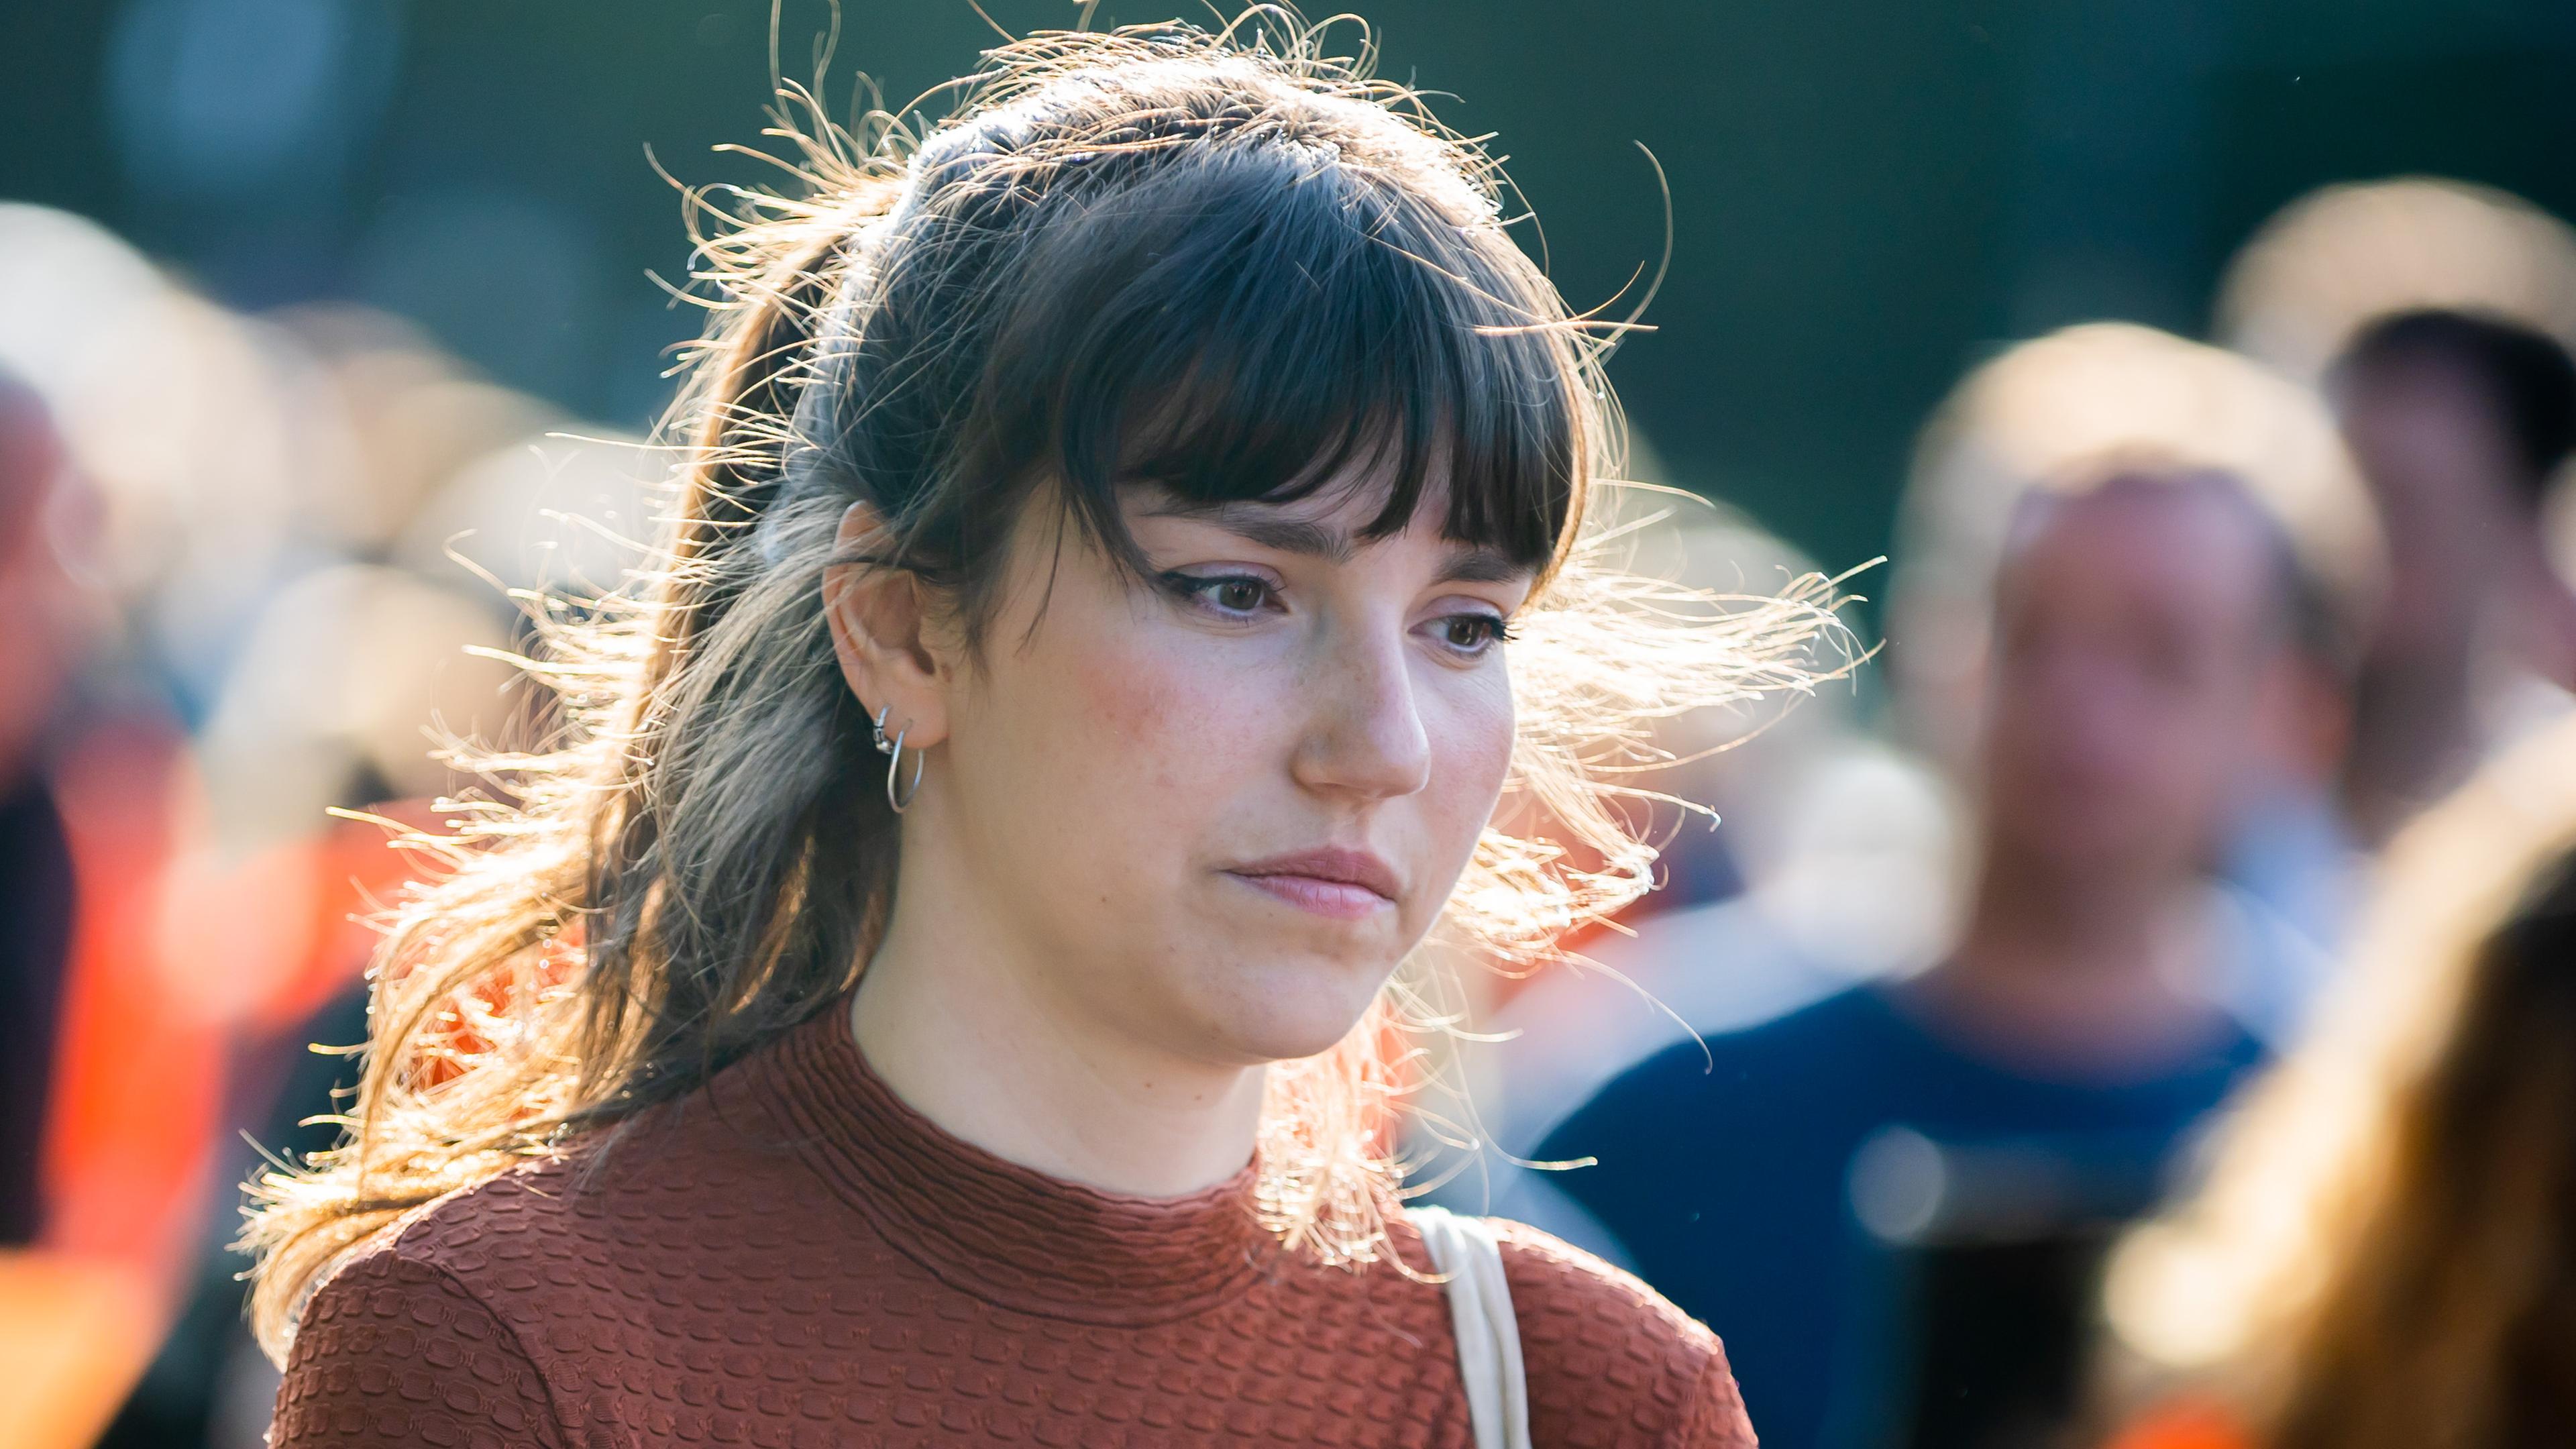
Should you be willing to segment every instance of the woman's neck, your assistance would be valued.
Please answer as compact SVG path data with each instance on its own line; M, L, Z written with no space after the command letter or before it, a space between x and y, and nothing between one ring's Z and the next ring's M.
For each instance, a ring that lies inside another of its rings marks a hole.
M900 898L885 939L863 974L851 1007L853 1037L874 1072L907 1104L948 1133L1020 1166L1103 1190L1151 1197L1179 1196L1224 1181L1249 1163L1257 1134L1266 1069L1192 1060L1120 1036L1078 1004L1048 999L1033 985L1047 973L1013 967L1014 943L990 938L973 909L907 910Z

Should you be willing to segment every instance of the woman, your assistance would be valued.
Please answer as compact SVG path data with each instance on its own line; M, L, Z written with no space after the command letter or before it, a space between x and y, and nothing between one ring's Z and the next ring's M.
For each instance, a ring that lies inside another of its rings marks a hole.
M520 761L523 807L471 823L451 877L405 910L384 949L369 1068L346 1144L313 1172L268 1183L258 1317L286 1360L278 1444L1277 1440L1462 1445L1471 1431L1449 1311L1381 1148L1399 964L1431 935L1522 953L1643 889L1650 859L1586 779L1644 719L1798 677L1776 652L1828 618L1812 603L1724 615L1638 595L1591 571L1576 540L1606 430L1592 347L1501 226L1486 160L1303 32L1260 41L1161 27L1008 45L917 148L894 127L810 147L811 186L712 243L726 306L700 359L671 538L636 601L554 625L544 664L583 728L561 756ZM1532 1231L1496 1229L1526 1359L1530 1436L1546 1444L1749 1444L1719 1345L1644 1287ZM1541 816L1571 824L1562 844L1512 838L1491 822Z
M2113 1397L2152 1405L2115 1440L2120 1449L2505 1449L2576 1442L2576 965L2576 722L2562 722L2514 748L2392 842L2363 957L2316 1035L2262 1084L2227 1135L2208 1186L2169 1221L2137 1233L2115 1259L2106 1305L2120 1355Z

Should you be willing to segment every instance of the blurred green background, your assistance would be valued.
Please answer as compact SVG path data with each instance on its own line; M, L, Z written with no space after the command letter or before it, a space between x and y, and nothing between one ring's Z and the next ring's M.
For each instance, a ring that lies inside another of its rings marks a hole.
M2575 7L2564 0L1826 0L1594 4L1382 0L1370 6L1389 75L1458 96L1443 113L1468 132L1490 131L1544 224L1555 277L1578 307L1607 300L1660 252L1663 202L1641 142L1670 175L1674 247L1670 281L1612 375L1672 477L1737 503L1832 567L1883 551L1913 429L1961 369L2000 342L2077 320L2123 316L2197 335L2223 259L2271 209L2319 183L2425 170L2506 187L2560 214L2576 213ZM0 195L89 214L240 308L346 297L403 312L499 379L619 426L641 425L663 400L660 349L695 329L646 276L685 269L678 200L646 152L687 182L751 178L756 170L709 148L755 138L766 94L772 14L768 0L10 0L0 19ZM856 67L906 97L968 66L994 33L967 0L848 0L841 17L838 96ZM831 24L819 0L786 0L779 18L788 75L810 74L810 42ZM1071 24L1079 8L1062 0L987 0L992 19L1015 31ZM1097 24L1169 18L1174 6L1109 3Z

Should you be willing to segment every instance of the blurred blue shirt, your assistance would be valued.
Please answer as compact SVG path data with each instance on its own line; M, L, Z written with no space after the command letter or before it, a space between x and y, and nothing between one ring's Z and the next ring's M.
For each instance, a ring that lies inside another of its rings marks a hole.
M2104 1083L2039 1079L1972 1054L1928 1031L1881 985L1861 985L1754 1028L1668 1048L1621 1075L1553 1132L1535 1154L1544 1161L1597 1156L1597 1165L1548 1175L1550 1185L1592 1215L1643 1278L1721 1335L1765 1449L1815 1449L1845 1415L1854 1423L1883 1412L1886 1365L1864 1345L1862 1323L1885 1307L1870 1303L1872 1240L1855 1216L1849 1186L1855 1153L1897 1127L1944 1145L1974 1148L2038 1144L2045 1153L2083 1152L2085 1170L2158 1181L2177 1145L2264 1054L2255 1038L2235 1028L2152 1076Z

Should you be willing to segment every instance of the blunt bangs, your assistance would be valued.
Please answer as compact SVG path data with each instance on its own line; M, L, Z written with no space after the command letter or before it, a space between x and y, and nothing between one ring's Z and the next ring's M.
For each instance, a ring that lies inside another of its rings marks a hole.
M1151 482L1189 503L1294 502L1328 488L1367 487L1385 494L1363 536L1398 533L1436 496L1443 534L1546 573L1558 556L1581 494L1586 443L1580 358L1543 277L1491 220L1461 224L1406 190L1305 144L1224 147L1188 164L1160 155L1149 175L1067 203L1026 254L1028 301L997 327L984 398L1002 468L1026 478L1051 473L1069 506L1112 556L1141 571L1144 562L1120 519L1118 487ZM1105 153L1090 164L1110 171L1137 160Z

